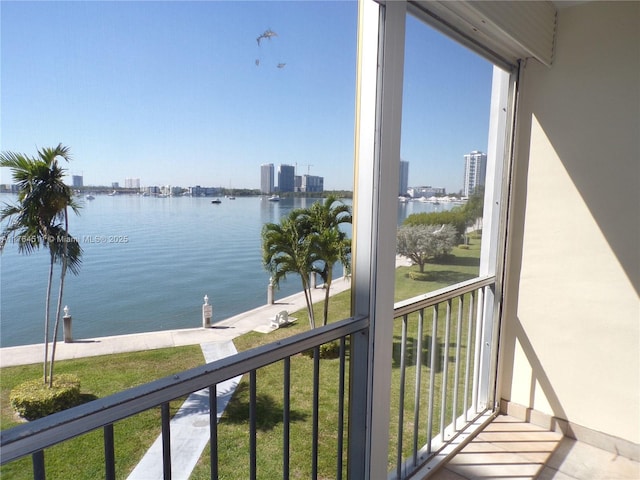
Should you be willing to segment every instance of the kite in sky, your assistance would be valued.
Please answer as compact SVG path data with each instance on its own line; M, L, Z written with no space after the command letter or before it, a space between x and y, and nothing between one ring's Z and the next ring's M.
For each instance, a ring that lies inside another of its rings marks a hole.
M271 29L267 29L267 30L257 37L256 40L259 46L262 39L267 39L271 40L272 37L277 36L278 36L276 32L272 31Z
M279 35L269 28L257 37L256 40L261 52L263 51L263 47L261 45L261 41L264 39L268 39L270 42L273 37L277 37ZM255 63L256 67L260 67L262 56L264 54L260 53L260 58L255 59ZM279 69L283 69L287 64L283 62L280 62L275 65ZM267 51L271 48L269 47Z

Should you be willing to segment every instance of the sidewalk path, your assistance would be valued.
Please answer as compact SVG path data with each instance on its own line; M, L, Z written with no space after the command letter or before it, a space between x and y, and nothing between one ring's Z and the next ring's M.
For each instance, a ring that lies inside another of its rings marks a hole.
M209 425L209 392L207 388L193 393L188 397L170 422L171 442L171 468L172 478L178 480L187 480L190 476L204 449L209 441L210 432ZM163 463L162 436L160 435L128 477L128 480L163 480ZM237 353L232 341L201 344L206 364ZM242 377L242 375L217 384L217 416L219 420Z
M163 348L177 346L194 345L206 343L227 341L267 324L279 311L286 310L290 313L306 308L304 294L301 292L276 301L273 305L266 305L215 323L212 328L199 328L172 330L86 339L78 339L71 343L57 342L56 360L60 360ZM42 362L44 344L0 348L0 367L4 367L38 363ZM340 278L332 281L331 296L349 289L351 285L350 279ZM324 289L318 288L313 291L314 303L324 299ZM194 323L200 323L202 319L194 319Z

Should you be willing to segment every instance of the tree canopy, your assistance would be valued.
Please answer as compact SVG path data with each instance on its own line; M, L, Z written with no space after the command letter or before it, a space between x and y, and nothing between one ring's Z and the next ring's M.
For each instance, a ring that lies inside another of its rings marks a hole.
M352 220L351 210L349 206L338 201L337 196L331 195L325 199L324 203L316 202L311 206L308 212L309 222L309 234L313 236L317 248L318 258L314 265L314 271L319 273L324 282L325 294L325 300L323 314L323 325L327 325L330 290L333 278L333 270L336 263L340 262L344 266L345 275L350 273L351 240L340 228L341 224L351 224Z
M351 223L352 219L350 207L338 201L337 197L331 195L322 202L316 202L309 208L293 210L278 223L267 223L262 228L262 241L263 264L271 274L274 285L279 286L281 280L285 279L288 274L294 273L300 276L304 293L311 328L315 328L315 320L312 305L310 275L319 274L324 282L325 294L325 302L323 314L323 324L327 324L329 297L335 263L341 262L344 267L346 275L350 270L351 241L340 228L340 224Z
M432 225L426 225L404 226L399 229L397 235L397 253L410 259L419 266L421 274L423 273L425 264L430 260L441 257L451 252L456 243L456 231L454 227L448 224L438 226Z

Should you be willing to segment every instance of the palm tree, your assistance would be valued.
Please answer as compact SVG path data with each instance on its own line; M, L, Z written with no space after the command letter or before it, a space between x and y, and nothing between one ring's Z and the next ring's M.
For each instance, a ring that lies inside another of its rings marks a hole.
M64 229L59 225L55 225L52 229L52 234L56 240L53 244L56 251L56 257L60 258L61 264L60 282L56 310L51 357L49 375L49 386L53 386L55 357L59 326L61 315L62 303L65 280L67 269L69 269L74 275L78 274L81 261L82 250L78 242L68 233L68 209L65 207L64 218Z
M68 208L78 214L78 207L73 200L72 191L63 181L65 170L58 164L58 156L66 161L70 160L69 148L60 144L56 147L40 149L36 158L11 152L0 153L0 166L11 168L13 180L18 185L18 203L14 205L6 205L0 212L0 221L9 220L3 231L3 241L0 245L0 250L4 248L10 235L17 239L19 252L29 254L43 246L49 247L50 263L45 305L44 346L43 379L47 383L47 371L50 313L50 302L54 264L59 261L62 265L60 286L56 319L56 334L59 320L65 276L67 268L75 274L78 274L82 251L79 245L68 233ZM49 385L52 381L56 339L54 335Z
M306 210L300 209L294 209L279 223L268 223L263 226L262 233L262 250L264 267L270 272L275 286L279 286L280 281L286 278L287 274L292 273L300 275L306 302L310 325L311 329L315 328L315 323L312 305L310 278L314 262L318 259L312 237L306 235L305 224Z
M325 288L325 298L323 316L323 325L327 325L328 317L328 310L330 291L333 275L334 265L338 262L342 263L346 276L350 273L351 240L347 237L346 233L340 230L340 225L352 222L351 210L349 206L340 202L335 195L330 195L323 202L315 202L309 209L309 223L307 227L315 238L316 251L320 260L321 268L315 268L323 280Z

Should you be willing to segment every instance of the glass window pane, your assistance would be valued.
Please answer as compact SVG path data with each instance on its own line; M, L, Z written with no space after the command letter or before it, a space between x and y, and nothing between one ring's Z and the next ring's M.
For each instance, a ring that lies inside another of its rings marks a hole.
M396 302L478 276L482 235L482 218L493 65L473 52L449 39L415 17L407 15L406 33L400 179L398 205L399 246L398 267L396 271Z

